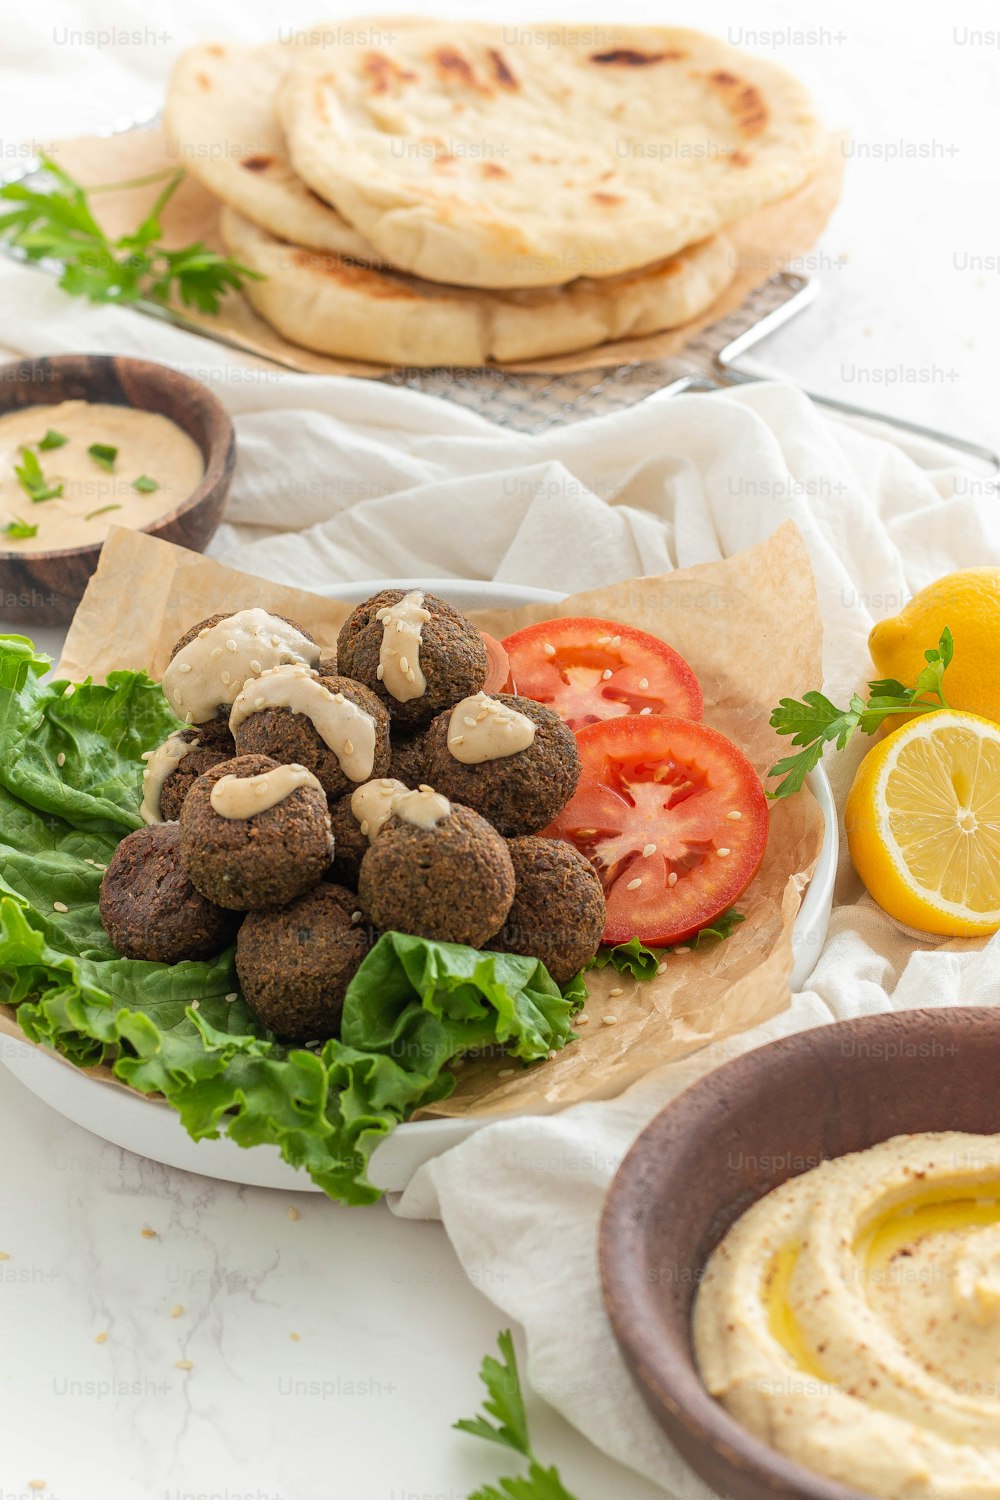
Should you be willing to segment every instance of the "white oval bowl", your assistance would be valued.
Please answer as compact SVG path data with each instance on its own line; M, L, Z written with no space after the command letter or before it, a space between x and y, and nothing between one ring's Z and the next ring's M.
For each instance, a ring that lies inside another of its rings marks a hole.
M30 1092L68 1119L113 1144L169 1166L234 1183L297 1191L320 1191L305 1173L286 1164L275 1146L240 1147L228 1138L193 1141L170 1105L97 1079L43 1049L7 1037L0 1052L0 1059ZM813 968L825 940L831 914L839 844L837 814L828 778L820 767L809 778L826 823L821 853L793 928L791 989L801 989ZM485 1126L497 1117L413 1121L398 1127L374 1152L368 1173L373 1184L384 1191L402 1191L419 1167ZM330 586L326 593L353 605L385 587L408 587L443 593L458 609L509 608L532 603L558 602L564 596L553 591L493 582L442 578L360 582Z

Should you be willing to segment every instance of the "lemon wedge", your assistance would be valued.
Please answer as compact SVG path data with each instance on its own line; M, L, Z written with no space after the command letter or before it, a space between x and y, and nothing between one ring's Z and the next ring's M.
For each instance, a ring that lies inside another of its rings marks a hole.
M985 935L1000 930L1000 725L980 716L952 710L938 710L911 721L875 746L860 765L846 804L845 819L852 861L871 895L886 912L903 923L935 935L962 937Z

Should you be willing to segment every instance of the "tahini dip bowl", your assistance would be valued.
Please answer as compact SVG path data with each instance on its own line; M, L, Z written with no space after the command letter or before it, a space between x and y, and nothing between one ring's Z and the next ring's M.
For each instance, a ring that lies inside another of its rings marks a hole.
M216 396L201 381L158 363L123 356L72 354L14 361L0 366L0 417L28 407L53 407L68 400L127 407L170 419L193 443L202 457L203 472L193 491L169 510L154 506L153 518L140 529L196 551L204 550L222 519L234 472L236 447L232 421ZM36 625L68 623L96 567L104 537L92 543L53 550L14 549L0 536L0 618ZM58 454L39 453L44 466L57 460ZM51 424L41 412L42 431ZM26 495L24 510L35 509Z
M1000 1100L987 1081L1000 1076L1000 1007L960 1007L881 1014L810 1029L749 1052L702 1078L663 1110L638 1137L614 1179L604 1210L599 1247L603 1293L613 1329L644 1400L686 1462L719 1494L743 1500L862 1500L860 1493L794 1464L746 1430L708 1394L695 1363L691 1329L692 1304L708 1257L740 1215L771 1190L823 1161L871 1147L900 1134L951 1131L990 1135L1000 1131Z

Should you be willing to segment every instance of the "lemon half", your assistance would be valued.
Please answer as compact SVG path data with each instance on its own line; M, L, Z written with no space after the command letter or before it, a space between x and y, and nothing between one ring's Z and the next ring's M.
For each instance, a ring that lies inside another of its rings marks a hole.
M932 934L957 937L987 935L1000 929L1000 724L967 712L940 710L913 719L874 747L860 766L846 804L845 817L851 859L871 895L886 912L903 923Z

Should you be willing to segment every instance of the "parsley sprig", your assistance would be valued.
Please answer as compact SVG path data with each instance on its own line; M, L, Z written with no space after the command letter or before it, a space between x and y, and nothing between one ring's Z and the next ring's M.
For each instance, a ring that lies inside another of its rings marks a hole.
M35 504L63 496L63 486L61 482L53 485L46 480L37 456L31 448L23 445L20 450L22 462L14 465L14 472L20 486Z
M925 664L913 687L908 688L896 679L879 679L868 683L869 694L867 701L855 692L847 709L838 708L819 691L808 691L800 701L784 697L773 711L769 723L779 734L792 736L792 744L805 748L778 761L768 772L768 776L784 778L768 794L773 798L785 797L799 790L806 776L820 762L826 743L834 743L838 750L844 750L858 730L872 736L887 719L895 715L930 712L949 707L943 692L943 677L955 653L952 632L945 626L937 648L924 651Z
M132 183L105 184L91 189L89 194L168 179L146 217L133 232L111 240L94 217L87 191L50 158L42 158L40 166L52 185L37 189L19 181L0 188L0 204L14 205L7 213L0 213L0 238L6 238L31 261L54 260L62 263L61 288L95 302L133 303L146 298L166 304L176 296L182 304L210 314L217 312L222 298L231 290L238 290L246 279L262 279L256 272L198 242L179 249L166 249L162 243L161 214L185 177L184 170L169 170Z
M507 1330L497 1336L501 1360L489 1355L481 1362L480 1379L489 1394L483 1404L483 1412L472 1419L464 1419L453 1424L461 1431L511 1449L528 1460L528 1473L524 1476L500 1478L495 1485L487 1484L469 1496L467 1500L577 1500L563 1485L556 1467L544 1468L533 1453L511 1332Z

